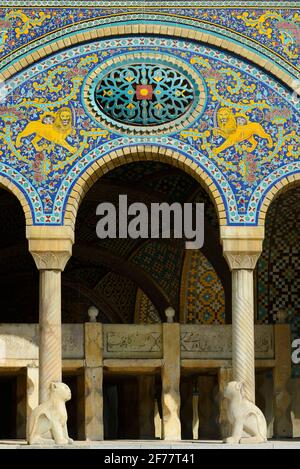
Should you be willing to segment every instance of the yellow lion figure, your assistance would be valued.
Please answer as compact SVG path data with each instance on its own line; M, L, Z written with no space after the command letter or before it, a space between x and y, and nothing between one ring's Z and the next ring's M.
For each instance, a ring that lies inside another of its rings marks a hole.
M65 148L72 153L77 152L76 148L70 145L65 139L73 133L72 124L72 115L71 110L67 107L63 107L54 114L52 113L47 113L41 116L39 120L28 123L24 130L17 136L16 143L17 148L21 146L21 139L31 135L36 134L32 141L32 143L37 151L40 151L44 148L39 145L40 140L44 139L61 146Z
M265 132L261 124L254 122L248 122L246 117L242 116L235 116L230 108L223 107L225 108L220 108L217 114L218 127L213 131L215 136L221 136L226 140L223 144L213 150L214 155L217 155L228 148L244 141L248 141L251 145L251 147L243 147L246 151L250 152L254 151L258 143L254 137L255 136L266 139L268 142L268 147L273 148L273 142L271 136Z

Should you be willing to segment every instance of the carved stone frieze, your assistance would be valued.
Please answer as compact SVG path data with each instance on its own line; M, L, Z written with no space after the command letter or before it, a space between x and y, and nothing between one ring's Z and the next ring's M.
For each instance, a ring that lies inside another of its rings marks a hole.
M181 358L202 358L211 359L215 358L224 359L231 359L232 355L232 334L230 325L221 326L191 325L183 325L181 328ZM256 358L273 358L274 354L274 345L273 330L272 326L264 325L257 325L255 328L255 348Z
M13 359L26 359L31 360L38 359L39 328L38 324L2 324L0 327L0 360ZM62 324L62 355L64 359L77 359L84 358L84 349L83 328L83 324Z
M108 358L117 357L137 357L141 358L145 357L160 358L162 355L162 333L160 325L149 326L125 325L108 325L104 327L104 356Z

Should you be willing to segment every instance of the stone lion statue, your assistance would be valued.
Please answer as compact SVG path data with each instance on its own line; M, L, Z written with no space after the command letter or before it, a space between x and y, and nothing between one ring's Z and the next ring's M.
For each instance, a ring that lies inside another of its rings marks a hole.
M76 153L76 148L70 145L65 139L73 133L72 124L72 115L71 110L67 107L63 107L53 114L49 113L42 115L39 120L28 123L24 130L17 136L16 143L18 149L21 145L21 139L30 135L36 134L32 141L32 143L37 151L41 151L43 149L39 144L40 140L44 139L61 146L65 148L72 153Z
M37 444L42 444L47 445L55 443L61 445L70 444L74 441L68 436L67 423L67 415L65 402L71 399L71 392L69 388L66 384L59 382L52 382L50 385L50 392L49 399L34 409L29 419L28 429L29 435L28 442L30 445Z
M224 397L229 400L228 407L228 419L232 427L232 435L224 440L225 442L230 444L237 443L258 443L267 441L267 424L264 415L258 407L244 396L243 383L234 381L227 383L224 393Z
M255 136L266 139L268 148L273 148L273 142L271 136L265 132L261 124L254 122L249 122L245 116L237 116L237 119L231 109L225 107L219 109L217 115L218 128L214 129L213 133L216 136L221 136L226 140L223 144L213 150L213 154L217 155L228 148L244 141L248 141L251 145L251 147L245 147L246 151L250 152L254 151L258 143L254 137Z

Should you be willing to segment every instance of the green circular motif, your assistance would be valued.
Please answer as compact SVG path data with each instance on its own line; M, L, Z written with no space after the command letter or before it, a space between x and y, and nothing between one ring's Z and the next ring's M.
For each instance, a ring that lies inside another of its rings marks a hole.
M182 128L198 117L204 107L205 101L205 88L201 76L180 59L165 55L158 57L150 53L127 54L119 58L118 63L110 60L95 69L86 80L84 91L85 102L89 110L97 120L110 129L131 134L142 134L169 133Z
M107 73L98 84L95 91L95 100L100 110L109 117L117 121L132 125L143 126L154 125L158 125L169 122L184 115L192 105L195 99L193 86L186 76L176 70L166 66L162 66L158 64L144 63L137 63L135 64L119 67Z

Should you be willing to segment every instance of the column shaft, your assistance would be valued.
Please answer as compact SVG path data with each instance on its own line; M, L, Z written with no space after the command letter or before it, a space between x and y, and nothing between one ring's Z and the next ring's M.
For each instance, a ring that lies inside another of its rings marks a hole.
M39 330L39 402L41 403L48 399L48 395L49 383L53 381L62 382L62 363L61 340L61 270L40 270L40 307Z
M86 323L85 326L85 388L85 439L93 441L98 441L103 440L104 436L103 417L103 331L102 324L98 323Z
M180 325L175 323L171 324L163 323L163 343L164 357L162 367L162 409L163 417L162 421L163 431L163 438L166 440L181 440L180 409L180 391L179 387L180 383Z
M86 367L84 372L85 374L85 439L91 441L99 441L103 440L103 397L102 393L103 379L103 374L102 367Z
M254 343L254 302L253 279L253 270L247 269L234 269L232 272L232 346L233 380L244 382L246 396L250 401L255 402L255 366Z

